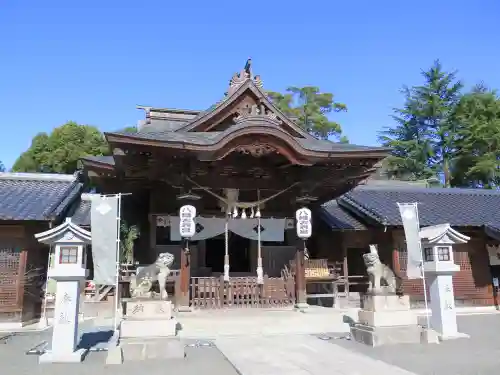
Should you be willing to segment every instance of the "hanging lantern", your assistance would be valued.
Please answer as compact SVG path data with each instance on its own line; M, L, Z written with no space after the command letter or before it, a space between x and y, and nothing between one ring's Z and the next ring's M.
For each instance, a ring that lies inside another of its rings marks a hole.
M241 219L245 219L247 218L246 214L246 210L244 209L242 209Z
M260 218L261 216L260 208L258 207L256 212L255 215L256 218Z
M236 206L235 205L233 212L233 218L237 218L238 216L238 210Z
M254 209L252 206L251 211L250 218L254 218L255 214Z

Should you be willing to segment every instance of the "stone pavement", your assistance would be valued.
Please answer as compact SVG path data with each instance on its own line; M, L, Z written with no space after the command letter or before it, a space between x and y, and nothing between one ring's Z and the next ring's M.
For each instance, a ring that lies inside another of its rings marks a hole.
M91 352L81 364L51 364L39 365L37 355L26 355L25 352L40 342L49 338L49 332L38 333L31 332L24 334L12 336L4 342L0 341L0 374L5 375L101 375L111 375L119 373L121 375L135 375L139 374L156 375L162 375L173 372L177 375L197 375L201 374L238 375L234 367L215 347L186 347L187 356L185 360L180 359L135 361L128 362L122 365L105 365L106 352Z
M428 345L410 344L372 348L348 340L337 340L325 341L333 344L336 351L339 345L350 351L406 369L420 375L495 375L500 373L500 314L484 315L459 316L457 320L459 331L470 335L469 339L450 340L437 345Z
M396 375L416 375L411 372L338 346L334 346L311 335L275 335L277 336L257 337L218 338L214 341L216 345L233 365L237 368L241 375L359 375L371 374Z
M453 340L437 345L408 344L373 348L339 338L344 336L348 329L338 313L331 314L331 310L311 309L306 314L290 311L261 312L257 311L216 312L207 314L188 314L186 319L180 319L186 327L181 338L187 345L194 342L191 335L202 341L212 339L215 346L187 346L187 360L160 359L132 362L119 366L105 366L105 352L92 352L81 365L38 365L38 357L24 353L41 341L50 339L50 330L42 332L25 332L0 341L0 374L16 375L20 374L83 375L104 375L119 372L125 375L135 375L139 372L150 375L163 374L174 368L177 375L193 375L201 372L220 375L278 375L286 373L290 375L351 375L368 373L390 375L491 375L499 373L500 365L499 357L500 349L500 314L464 316L458 318L459 330L472 335L470 339ZM110 329L99 325L100 319L81 323L82 332ZM331 336L330 340L321 340L319 337Z

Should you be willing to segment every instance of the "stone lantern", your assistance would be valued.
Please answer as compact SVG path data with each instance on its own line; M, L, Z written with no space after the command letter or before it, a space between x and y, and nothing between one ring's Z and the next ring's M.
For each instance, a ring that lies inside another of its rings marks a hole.
M458 332L457 327L454 292L453 287L453 274L461 269L455 264L453 253L453 245L466 243L471 239L453 229L449 224L441 224L420 229L420 236L423 253L423 267L430 294L430 305L432 313L430 320L430 328L436 332L441 340L463 337L468 337L467 335Z
M58 363L81 362L85 354L85 349L76 350L78 338L78 322L81 286L85 280L88 273L86 266L86 245L91 242L91 233L72 223L69 217L65 222L57 227L35 235L36 239L42 243L55 246L54 266L48 272L48 276L56 281L56 301L53 331L51 345L51 349L40 357L40 363Z

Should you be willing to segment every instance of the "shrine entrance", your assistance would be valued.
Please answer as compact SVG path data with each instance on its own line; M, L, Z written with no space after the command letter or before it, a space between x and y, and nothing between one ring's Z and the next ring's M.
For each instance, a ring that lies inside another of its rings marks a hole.
M180 311L192 308L241 306L258 307L306 304L304 246L292 227L284 244L285 221L294 223L296 210L307 207L313 212L323 203L339 197L372 174L376 164L386 157L390 150L378 147L369 147L337 143L311 135L302 125L281 111L264 88L261 77L252 73L252 63L249 59L243 69L231 78L227 93L206 111L143 107L147 118L139 123L137 132L104 133L112 152L112 157L83 159L85 171L101 193L108 194L141 190L148 201L140 207L144 216L140 225L144 251L151 251L152 258L164 250L175 254L179 270L175 300ZM158 221L153 218L177 216L181 205L194 205L198 218L206 220L187 247L176 230L170 231L169 243L161 245L156 242L157 232L167 225L165 220ZM296 267L290 272L285 268L276 270L290 260L290 246L293 250ZM200 258L213 270L202 277ZM222 269L223 275L211 275ZM227 235L228 229L237 235ZM206 241L205 246L199 245L200 241Z
M228 242L229 256L231 260L231 274L240 273L251 274L251 240L240 236L234 233L229 233ZM219 236L212 238L206 240L205 247L205 266L210 269L213 274L222 274L224 270L225 240L224 235L219 235Z

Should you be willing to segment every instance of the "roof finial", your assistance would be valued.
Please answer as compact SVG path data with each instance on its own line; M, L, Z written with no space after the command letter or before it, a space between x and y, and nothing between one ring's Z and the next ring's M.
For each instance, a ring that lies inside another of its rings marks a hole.
M252 71L251 63L252 65L252 59L249 57L246 62L244 69L246 73L247 73L250 78L253 78Z

